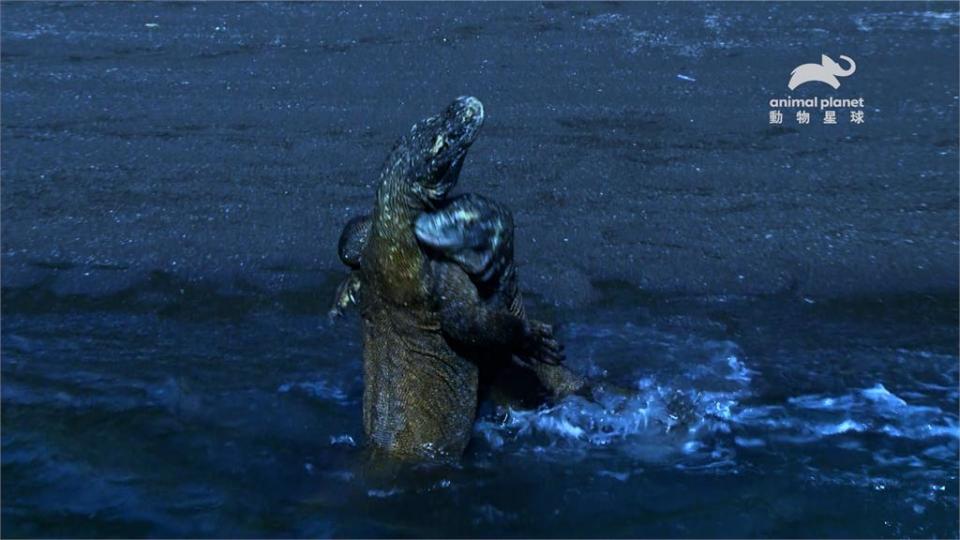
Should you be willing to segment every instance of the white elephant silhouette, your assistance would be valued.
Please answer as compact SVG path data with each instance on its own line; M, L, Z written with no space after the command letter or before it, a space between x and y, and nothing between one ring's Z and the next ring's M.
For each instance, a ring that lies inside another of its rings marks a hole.
M793 90L804 83L815 81L824 83L829 85L835 89L839 88L840 83L837 77L845 77L854 73L856 69L856 63L848 56L840 55L840 59L844 60L849 64L849 68L845 70L835 61L826 55L822 55L821 60L821 64L812 63L800 65L791 72L791 78L788 84L788 89Z

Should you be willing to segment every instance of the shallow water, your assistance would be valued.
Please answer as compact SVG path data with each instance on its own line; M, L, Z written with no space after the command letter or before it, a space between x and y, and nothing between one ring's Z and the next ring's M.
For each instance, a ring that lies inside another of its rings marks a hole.
M647 298L615 286L587 312L543 311L538 315L559 321L572 367L630 392L598 392L593 401L573 397L539 410L490 409L477 424L473 443L460 464L393 469L369 463L362 449L360 343L356 316L330 327L295 301L243 305L220 300L157 313L131 301L76 308L27 302L7 294L2 323L2 472L4 536L668 536L957 537L958 392L957 313L953 297L904 297L865 301L826 302L808 298Z

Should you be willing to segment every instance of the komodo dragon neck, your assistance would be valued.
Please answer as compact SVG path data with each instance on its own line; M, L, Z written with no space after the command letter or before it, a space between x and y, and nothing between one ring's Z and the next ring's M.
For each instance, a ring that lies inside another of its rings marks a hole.
M416 307L424 305L429 295L428 284L424 278L427 261L419 246L411 225L415 220L417 215L425 209L425 205L414 192L412 182L400 172L406 168L396 162L393 167L386 168L382 173L373 215L369 241L365 249L364 262L371 281L378 284L377 291L388 301L397 305Z

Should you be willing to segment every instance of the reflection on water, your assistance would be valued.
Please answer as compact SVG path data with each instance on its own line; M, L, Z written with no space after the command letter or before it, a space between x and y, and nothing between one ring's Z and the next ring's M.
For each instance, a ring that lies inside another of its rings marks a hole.
M573 397L533 410L490 408L477 422L474 440L461 465L393 468L369 461L363 450L360 417L361 375L359 334L355 318L330 328L315 317L268 306L231 317L154 316L115 308L78 311L6 308L3 320L2 453L4 535L506 536L956 536L958 424L957 314L951 300L917 298L822 304L803 300L687 299L638 298L550 316L559 319L572 367L606 383L591 398Z

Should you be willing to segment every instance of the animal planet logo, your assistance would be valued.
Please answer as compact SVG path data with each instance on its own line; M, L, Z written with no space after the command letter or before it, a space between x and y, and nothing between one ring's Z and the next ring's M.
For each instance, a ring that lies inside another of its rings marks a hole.
M865 120L864 97L842 98L835 96L822 97L818 96L800 98L788 97L769 99L769 125L783 125L785 116L782 109L797 109L794 113L796 125L810 124L813 117L808 109L819 109L821 123L827 125L837 125L840 120L839 112L848 112L850 124L863 124ZM838 77L851 76L856 70L856 64L852 58L841 54L839 58L848 65L843 66L826 55L821 55L821 64L812 63L799 65L791 73L788 87L791 91L808 82L820 82L829 86L836 90L841 86Z
M845 69L837 62L826 55L821 55L821 64L810 63L801 65L795 68L791 73L791 77L788 84L788 89L793 90L802 85L811 82L820 82L828 85L835 89L840 88L840 82L837 77L846 77L852 75L856 70L856 64L852 58L841 54L839 58L847 62L849 67Z

